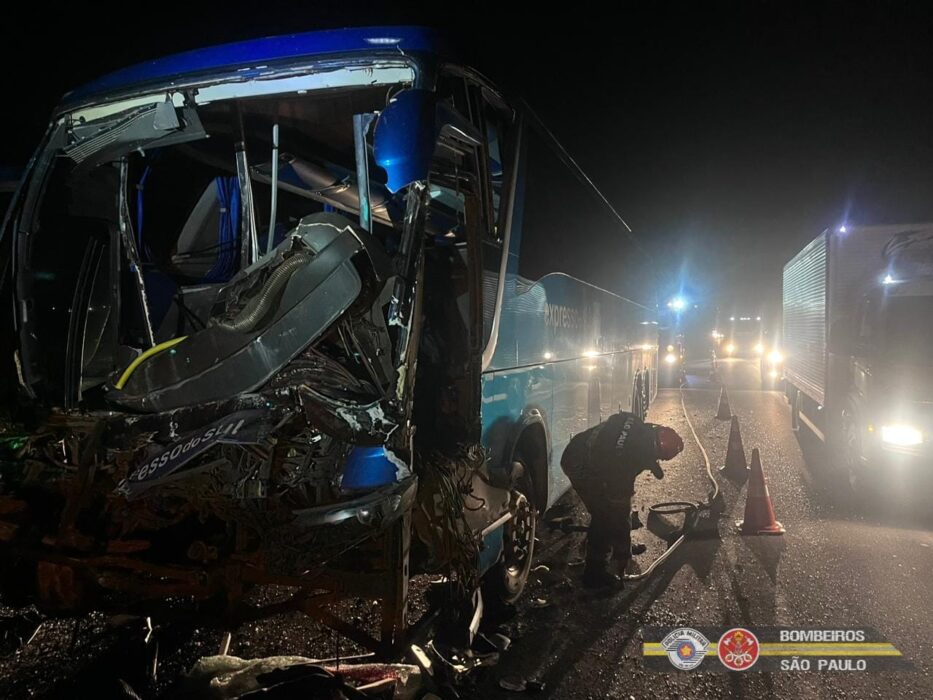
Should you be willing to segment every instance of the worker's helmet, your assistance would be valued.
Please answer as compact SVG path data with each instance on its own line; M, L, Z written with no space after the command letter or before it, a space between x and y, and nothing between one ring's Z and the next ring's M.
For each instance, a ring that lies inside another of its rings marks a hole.
M683 441L676 431L666 426L655 425L656 449L657 459L664 461L672 459L683 451L684 447Z

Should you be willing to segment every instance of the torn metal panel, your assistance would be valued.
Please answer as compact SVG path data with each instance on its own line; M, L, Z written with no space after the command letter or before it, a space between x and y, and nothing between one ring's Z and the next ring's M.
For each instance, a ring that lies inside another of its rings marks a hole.
M305 220L291 237L259 267L246 271L218 294L222 307L214 315L210 325L167 352L152 357L131 376L121 390L114 389L111 400L120 405L144 411L165 410L193 403L218 400L233 393L254 391L328 329L353 303L364 287L351 258L363 249L350 225L341 231L331 224ZM303 250L314 252L313 256L303 257Z
M147 341L150 347L155 345L154 335L151 321L150 308L147 296L139 252L137 249L135 237L131 228L127 199L128 187L128 170L126 160L122 159L119 166L120 174L118 217L120 236L135 284L142 311L143 320Z
M140 148L160 148L200 140L207 137L196 110L191 107L175 108L172 102L161 102L137 109L124 116L117 116L103 123L73 124L69 131L69 144L63 148L63 153L85 170L97 165L115 160L124 154Z

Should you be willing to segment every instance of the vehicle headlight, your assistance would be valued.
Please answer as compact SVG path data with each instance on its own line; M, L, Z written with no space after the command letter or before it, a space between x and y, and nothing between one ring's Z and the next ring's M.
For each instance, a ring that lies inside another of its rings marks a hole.
M674 353L669 352L665 355L664 360L666 364L672 365L676 363L678 358Z
M923 442L923 433L919 430L912 426L904 424L896 424L894 425L886 425L881 427L881 433L882 441L892 445L905 447L918 445Z
M783 362L784 358L783 354L777 350L773 350L768 356L768 360L773 364L779 364Z
M735 344L731 343L730 343L726 345L726 352L730 354L735 352L736 348Z
M764 350L764 347L762 343L757 343L754 347L754 349L755 353L759 355L763 354Z

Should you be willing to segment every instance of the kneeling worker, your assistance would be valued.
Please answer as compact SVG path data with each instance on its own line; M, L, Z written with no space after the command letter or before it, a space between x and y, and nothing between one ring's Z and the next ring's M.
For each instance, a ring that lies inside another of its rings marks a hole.
M650 470L657 479L664 478L658 460L670 460L683 450L683 441L674 429L644 422L631 412L619 412L596 426L573 436L562 456L560 465L591 515L587 541L583 586L593 588L620 585L622 575L631 557L631 505L636 477L644 470ZM608 569L610 557L616 562L617 575Z

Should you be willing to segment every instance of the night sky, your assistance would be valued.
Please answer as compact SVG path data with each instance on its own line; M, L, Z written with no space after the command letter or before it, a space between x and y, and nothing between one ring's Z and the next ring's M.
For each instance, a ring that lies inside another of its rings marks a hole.
M258 36L351 25L417 23L445 29L474 65L508 90L524 96L661 261L669 294L683 286L697 302L772 308L779 306L781 266L792 254L826 226L844 220L861 223L933 220L933 10L923 3L787 2L698 3L614 2L612 18L583 3L564 3L565 12L539 15L528 2L526 14L503 13L504 2L263 2L121 3L111 12L86 4L64 11L42 4L30 18L6 8L0 43L5 97L0 164L23 164L44 128L50 110L63 92L104 72L145 59L200 46Z

